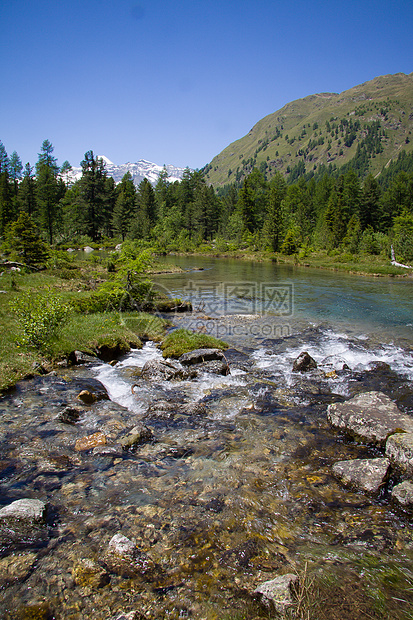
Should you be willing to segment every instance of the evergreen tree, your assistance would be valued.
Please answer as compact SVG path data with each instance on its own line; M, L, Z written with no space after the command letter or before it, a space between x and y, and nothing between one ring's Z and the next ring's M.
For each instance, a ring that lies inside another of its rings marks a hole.
M271 178L270 187L267 199L267 212L263 230L265 238L273 252L278 252L281 244L281 236L283 223L282 220L282 201L284 200L286 193L286 183L284 178L280 172L278 172Z
M83 228L82 234L90 236L93 241L96 241L102 233L103 228L105 224L106 208L106 174L105 165L102 159L94 155L93 151L91 150L85 153L84 159L81 163L82 171L82 176L79 182L80 186L79 198L81 210L80 214Z
M131 233L133 238L147 238L150 234L151 230L155 223L156 202L154 189L146 177L139 184L136 196L136 209L134 218L131 227Z
M27 213L21 213L18 219L8 227L5 237L6 237L5 246L7 251L16 259L30 266L33 266L45 263L49 255L49 251L46 245L42 240L33 221Z
M50 244L53 243L56 224L59 217L59 201L61 197L61 189L58 183L58 174L59 170L56 159L53 155L54 148L49 140L44 140L42 144L41 151L38 156L38 160L36 164L36 193L37 203L39 210L39 219L42 226L45 230Z
M359 217L362 230L371 227L377 230L381 228L380 215L380 198L381 192L380 187L376 179L371 174L370 173L364 181L359 208Z
M129 171L123 177L121 182L118 186L117 191L117 197L112 219L113 229L116 235L120 235L123 242L131 226L132 218L136 209L136 189Z
M24 170L22 182L19 185L19 199L21 206L22 210L27 213L31 217L35 216L36 211L36 193L35 180L33 174L33 167L31 167L29 163L27 163Z
M0 174L4 173L5 172L9 173L9 159L3 143L0 140Z

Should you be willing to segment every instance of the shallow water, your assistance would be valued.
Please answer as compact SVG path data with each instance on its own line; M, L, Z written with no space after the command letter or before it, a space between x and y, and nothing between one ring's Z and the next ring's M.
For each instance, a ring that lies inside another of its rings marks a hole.
M198 313L173 317L177 326L195 325L204 331L222 331L233 348L226 353L231 372L228 376L205 374L189 381L151 383L140 380L139 371L147 360L161 356L153 342L129 354L114 365L98 363L89 367L63 369L57 374L22 382L14 392L0 401L0 505L22 497L36 497L50 503L47 533L21 545L1 544L0 573L2 592L0 615L5 618L23 617L24 609L40 612L46 604L50 618L114 618L122 611L138 610L150 618L220 618L225 612L246 611L256 586L281 572L302 571L306 565L315 574L335 575L347 582L348 590L363 582L367 591L396 618L411 618L413 539L411 515L397 509L388 499L393 479L377 497L344 488L331 474L331 465L338 460L380 455L376 449L357 443L330 428L326 418L327 404L365 390L380 389L394 399L405 413L413 414L413 365L409 327L404 314L411 307L405 282L401 282L397 316L376 308L367 320L363 311L358 318L342 309L355 307L360 294L374 307L378 298L367 300L374 284L395 294L398 283L344 278L341 290L335 273L334 285L342 294L341 311L333 310L331 322L323 317L325 299L333 296L324 274L311 275L305 295L301 289L305 275L288 270L278 275L284 283L288 273L294 288L294 309L287 317L261 310L260 300L222 299L220 289L198 288ZM206 416L143 419L154 433L154 439L132 451L121 450L120 441L144 417L149 407L159 401L205 404ZM129 538L155 563L156 569L146 578L126 576L107 568L106 555L111 536L121 533ZM74 577L80 560L87 558L107 570L110 580L105 585L81 583ZM104 450L76 451L76 440L100 430L108 439ZM293 360L306 349L320 365L314 374L292 373ZM23 556L32 565L11 583L4 578L4 562ZM96 390L103 383L111 399L84 406L77 396L82 389ZM57 419L67 405L80 407L80 418L69 425ZM211 281L225 272L235 285L235 271L212 260ZM243 278L267 280L256 265L242 266ZM182 295L181 276L163 276L171 290ZM316 294L314 277L326 291ZM206 305L212 294L216 311ZM315 298L307 308L310 288ZM279 327L288 324L289 331L281 334ZM379 359L388 365L374 366ZM206 272L193 272L198 278ZM267 614L254 608L254 614Z

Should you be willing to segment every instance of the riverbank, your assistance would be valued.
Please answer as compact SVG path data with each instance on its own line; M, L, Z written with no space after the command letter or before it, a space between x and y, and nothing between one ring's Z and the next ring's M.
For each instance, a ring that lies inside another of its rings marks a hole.
M168 256L199 256L215 258L227 258L245 261L270 262L282 265L291 265L299 267L308 267L342 272L361 276L390 277L408 277L413 278L413 269L408 269L392 265L390 260L374 255L353 255L336 253L330 256L326 251L310 252L303 254L287 255L265 251L237 250L218 252L209 247L205 249L200 249L189 252L171 252Z

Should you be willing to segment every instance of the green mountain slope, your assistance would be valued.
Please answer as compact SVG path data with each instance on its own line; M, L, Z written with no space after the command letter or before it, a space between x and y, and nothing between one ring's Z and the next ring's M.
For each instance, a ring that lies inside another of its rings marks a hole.
M277 170L289 176L290 182L305 173L316 172L324 165L334 170L350 163L362 178L371 172L375 176L404 150L408 153L413 152L413 74L398 74L381 76L338 94L332 93L314 94L287 104L278 111L265 117L254 126L247 135L231 144L212 160L203 170L207 182L216 187L235 182L239 183L255 166L264 172L269 180Z

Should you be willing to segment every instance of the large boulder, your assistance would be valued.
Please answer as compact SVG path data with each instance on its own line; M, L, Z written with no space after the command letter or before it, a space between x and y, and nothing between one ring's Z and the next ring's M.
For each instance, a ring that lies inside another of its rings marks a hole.
M356 459L345 461L341 461L334 464L332 470L335 476L341 480L345 484L353 486L367 493L374 493L378 492L380 488L386 481L390 464L390 461L386 458L378 458L374 459Z
M343 403L333 403L328 406L327 415L328 419L333 426L343 429L356 437L378 445L384 447L387 439L392 434L411 430L413 433L413 418L402 414L393 401L383 393L373 391L360 394Z

